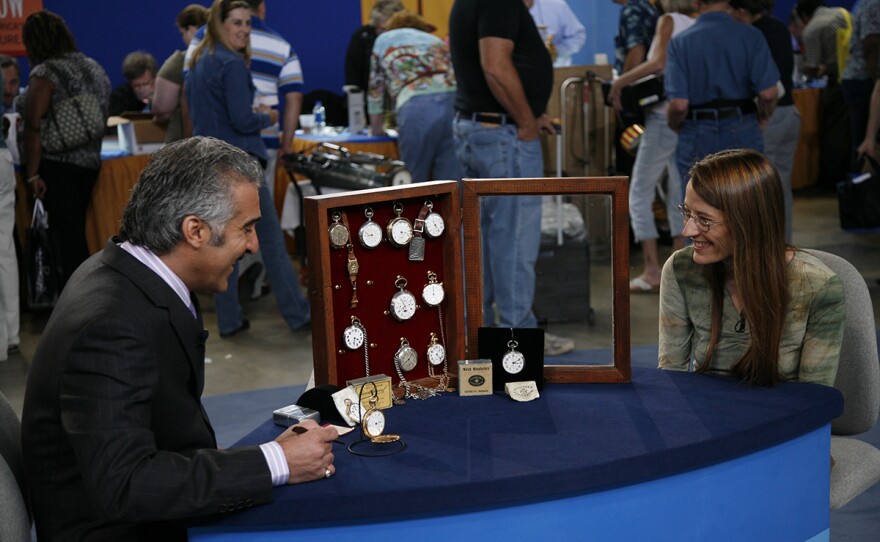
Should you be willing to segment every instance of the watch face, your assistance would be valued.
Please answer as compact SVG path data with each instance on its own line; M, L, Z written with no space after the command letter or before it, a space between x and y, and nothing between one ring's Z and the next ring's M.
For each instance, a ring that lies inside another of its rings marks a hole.
M422 297L429 306L437 306L443 302L445 296L445 292L442 283L429 283L423 288Z
M380 410L374 409L370 409L365 415L362 426L365 434L371 438L381 435L385 427L385 416Z
M342 248L348 243L349 237L349 231L343 224L333 223L328 229L331 245L336 248Z
M446 356L445 349L441 344L434 344L428 348L427 353L428 360L432 365L436 366L442 364Z
M355 423L359 423L363 420L366 413L366 408L353 402L348 404L348 408L347 415L350 420Z
M505 371L511 374L518 374L524 367L525 362L523 354L520 352L515 350L511 350L504 355L502 359L502 365Z
M417 352L411 346L403 346L398 351L396 355L397 360L402 371L407 372L412 370L416 366L418 358Z
M362 327L353 325L345 328L343 335L344 344L348 349L353 350L359 349L364 343L365 335Z
M371 249L376 247L381 243L382 237L382 231L380 225L372 221L367 221L359 230L359 239L361 244L364 248Z
M425 219L425 231L426 235L432 238L439 237L445 229L445 221L439 213L431 212Z
M404 218L399 217L394 219L390 222L388 227L389 241L397 247L402 247L407 245L411 240L413 236L413 229L411 224Z
M403 321L408 320L414 316L416 309L416 299L409 291L402 290L394 294L391 303L391 308L390 312L393 317L399 321Z

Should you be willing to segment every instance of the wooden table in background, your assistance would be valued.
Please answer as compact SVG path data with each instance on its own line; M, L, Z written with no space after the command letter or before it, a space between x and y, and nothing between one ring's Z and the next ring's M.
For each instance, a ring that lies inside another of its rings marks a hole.
M817 182L819 174L819 123L822 88L804 88L802 89L793 89L792 96L801 118L801 126L794 158L792 173L792 189L799 189L811 186Z

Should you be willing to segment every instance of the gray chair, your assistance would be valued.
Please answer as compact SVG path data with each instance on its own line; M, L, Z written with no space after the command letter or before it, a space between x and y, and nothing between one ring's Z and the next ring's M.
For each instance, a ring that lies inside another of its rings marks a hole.
M28 511L23 472L20 435L20 421L5 396L0 391L0 504L0 540L7 542L31 541L31 521Z
M830 504L831 510L839 509L880 480L880 450L866 442L844 436L864 433L872 429L877 422L880 411L880 364L872 303L866 283L854 266L844 259L832 254L815 250L808 250L838 275L842 281L846 297L844 330L841 347L839 367L834 386L843 393L844 401L844 413L832 422L831 454L835 462L831 475L831 487Z

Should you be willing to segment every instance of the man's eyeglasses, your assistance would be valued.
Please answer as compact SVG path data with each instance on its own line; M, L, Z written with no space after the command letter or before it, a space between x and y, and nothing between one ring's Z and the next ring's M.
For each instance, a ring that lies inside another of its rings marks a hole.
M682 217L685 226L689 220L693 219L696 226L703 232L708 232L712 227L724 223L721 221L713 221L709 220L704 217L695 214L683 204L677 205L677 207Z

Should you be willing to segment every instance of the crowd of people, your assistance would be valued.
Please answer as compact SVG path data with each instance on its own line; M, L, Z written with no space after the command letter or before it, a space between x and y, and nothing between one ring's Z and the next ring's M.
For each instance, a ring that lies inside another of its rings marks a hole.
M26 474L39 538L179 539L185 535L180 519L247 507L271 500L271 487L332 477L336 471L330 446L337 432L310 422L261 446L219 451L200 399L204 376L205 335L198 294L213 294L220 337L230 337L250 327L238 300L238 261L260 250L281 315L293 331L310 327L310 308L286 249L270 190L278 149L290 149L302 107L303 73L291 44L268 26L265 0L215 0L209 8L188 5L176 20L187 49L175 52L160 68L150 54L138 50L125 58L125 83L113 91L103 68L79 51L62 18L43 10L29 16L22 31L31 71L23 106L24 175L34 194L44 202L61 251L65 289L39 342L27 384L22 429ZM792 41L764 0L659 0L663 13L650 0L613 0L622 5L616 63L619 76L608 95L618 109L626 88L647 75L664 74L666 101L649 107L630 185L630 209L636 240L642 244L646 271L631 282L630 292L660 292L660 368L730 374L751 385L770 385L789 379L833 385L842 334L843 294L840 280L817 259L791 246L791 138L799 122L791 101ZM394 0L377 0L369 24L352 35L345 78L366 91L372 133L381 133L389 110L397 116L400 152L416 180L475 178L536 178L545 176L540 136L556 134L546 109L553 88L553 65L567 65L586 37L563 0L454 0L447 42L432 35L430 25ZM148 111L172 126L168 142L146 165L123 213L119 234L92 258L85 243L85 214L99 169L102 132L71 148L48 148L46 118L62 101L87 95L102 118L120 111ZM503 327L538 327L533 305L541 219L540 197L485 197L481 203L483 321ZM796 12L802 28L805 73L835 81L847 97L847 81L859 80L858 69L875 72L880 0L863 0L852 18L853 43L844 69L837 54L816 53L813 43L826 44L829 33L815 27L838 19L816 0L800 0ZM661 263L651 203L665 174L664 202L677 251ZM13 345L18 331L8 314L6 228L0 246L5 326L0 326L0 340ZM11 156L0 138L0 208L4 217L14 186ZM853 128L869 135L880 125L880 85L860 94L875 97L858 128L851 107ZM544 354L559 355L576 347L572 340L546 333ZM18 77L1 62L3 79Z

